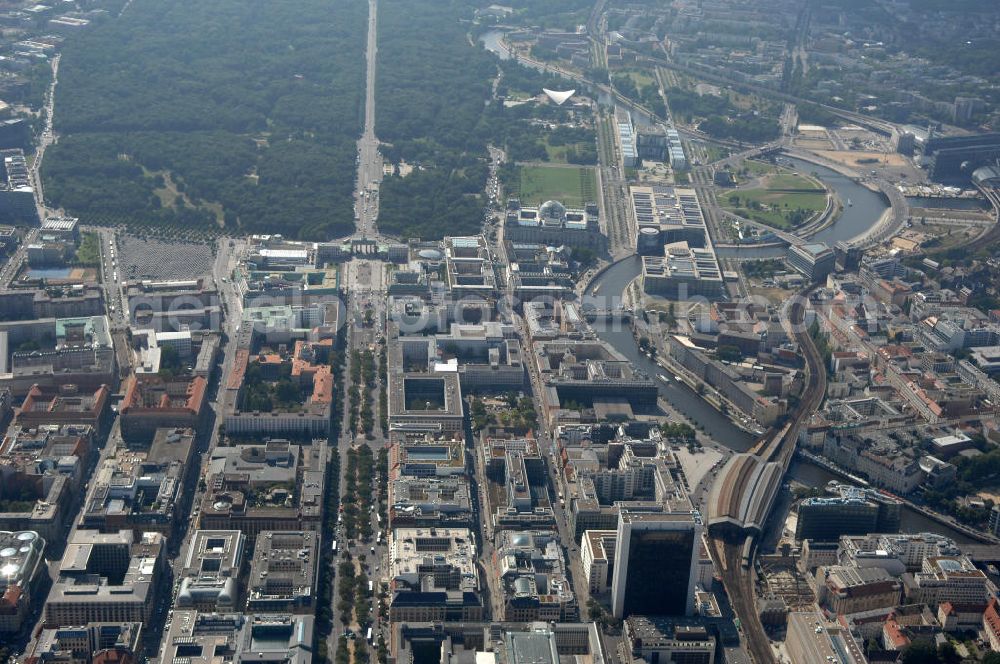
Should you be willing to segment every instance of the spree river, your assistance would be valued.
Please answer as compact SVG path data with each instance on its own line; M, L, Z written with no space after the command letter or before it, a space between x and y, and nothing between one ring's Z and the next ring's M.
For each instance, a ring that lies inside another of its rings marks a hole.
M851 199L852 205L829 227L816 237L830 244L855 237L877 221L887 206L880 195L825 167L799 161L795 166L805 172L813 173L836 192L843 202ZM705 430L713 439L735 451L745 451L753 444L753 437L733 424L684 384L673 381L667 383L658 382L659 393L678 410ZM614 321L603 323L599 320L594 326L599 336L613 346L636 366L652 377L665 372L660 366L640 352L629 325ZM601 298L618 298L641 271L641 257L633 256L612 265L593 282ZM967 536L905 507L901 527L903 532L934 532L949 536L959 543L972 541ZM788 477L807 486L823 486L831 480L843 481L826 470L811 463L795 460L790 467ZM783 255L783 250L748 249L728 249L725 255L753 257L769 254Z
M685 384L672 380L668 383L656 382L661 396L692 421L701 426L712 439L735 451L747 451L754 442L753 436L735 426ZM640 352L629 325L616 321L603 322L599 320L593 325L598 336L613 346L650 377L667 372L656 363ZM593 283L599 287L599 296L611 298L619 297L626 287L641 271L641 258L632 256L612 266ZM949 536L959 543L972 541L968 537L911 509L904 507L901 525L902 532L934 532ZM800 460L795 460L790 467L788 477L807 486L824 486L831 480L844 481L823 468Z
M845 207L833 224L814 235L815 239L831 245L840 240L849 240L864 232L877 222L888 206L880 194L870 190L829 168L801 160L791 159L792 166L802 172L814 174L838 195ZM660 395L692 421L701 426L713 439L735 451L745 451L753 445L754 437L735 426L684 384L672 380L668 383L657 381ZM666 372L657 364L641 353L629 326L618 321L598 322L594 324L595 332L651 377ZM633 255L612 266L593 282L602 298L620 298L626 287L641 273L641 258ZM934 532L946 535L958 542L969 542L969 538L961 533L927 518L908 508L904 508L901 526L902 532ZM823 486L831 480L843 481L824 469L811 463L795 460L790 467L788 477L807 486ZM783 256L786 249L778 247L746 248L720 248L719 256L754 258ZM503 32L491 30L478 38L485 48L505 59L510 57L500 44ZM639 125L649 122L642 114L632 113ZM611 100L602 95L601 104L609 104Z
M851 200L853 204L827 228L817 235L817 239L832 244L839 240L847 240L861 233L877 221L887 207L881 196L826 167L793 159L793 167L816 175L844 201ZM660 385L660 392L682 412L703 426L708 433L731 448L740 451L748 449L752 443L751 436L733 425L686 386L675 382ZM594 281L593 286L599 286L599 297L617 298L641 272L641 257L633 256L612 265ZM630 329L622 324L603 326L599 323L594 326L600 335L651 376L663 370L657 364L640 353ZM720 255L749 258L764 255L784 255L785 248L726 248Z
M888 209L888 205L882 195L856 183L846 176L829 168L797 159L790 159L792 166L801 172L814 174L829 188L835 192L844 206L839 216L831 225L815 234L811 239L820 242L824 242L831 246L838 241L849 240L863 233L876 224L884 212Z

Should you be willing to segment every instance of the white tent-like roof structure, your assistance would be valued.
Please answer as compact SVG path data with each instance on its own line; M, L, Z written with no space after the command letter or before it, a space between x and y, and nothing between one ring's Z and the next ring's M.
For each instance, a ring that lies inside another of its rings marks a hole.
M543 88L543 92L554 102L558 105L562 105L566 101L575 94L575 90L561 91L555 91Z

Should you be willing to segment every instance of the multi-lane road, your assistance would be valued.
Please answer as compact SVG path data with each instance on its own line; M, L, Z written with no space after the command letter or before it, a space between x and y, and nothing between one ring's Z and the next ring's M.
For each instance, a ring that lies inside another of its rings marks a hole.
M369 14L367 27L365 104L363 132L357 143L357 172L354 198L356 230L353 237L375 239L379 236L376 224L379 206L379 187L383 173L383 163L375 130L375 88L377 56L377 0L368 0ZM347 299L345 306L348 364L353 351L376 350L384 343L385 291L382 281L384 266L379 260L356 260L346 265L344 280ZM359 537L351 540L346 539L342 523L338 522L333 538L337 543L337 552L332 563L334 570L331 600L335 626L327 640L327 651L332 656L336 651L342 623L337 607L340 591L340 579L335 570L347 551L354 560L365 554L365 571L375 590L380 587L380 579L385 574L387 536L364 543ZM345 398L341 410L342 430L331 434L330 440L340 457L339 504L344 505L348 451L361 445L370 445L377 456L377 450L385 444L378 425L379 390L384 389L380 376L370 398L376 422L371 441L356 436L350 428L350 399ZM371 616L356 616L359 629L370 624L373 631L372 646L376 645L381 630L377 593L373 592ZM375 511L360 516L371 520L373 533L386 526L378 522L378 507ZM358 388L351 382L351 373L348 369L344 374L343 390L345 395ZM365 324L365 310L370 307L374 313L372 324ZM355 634L354 639L364 638L366 634Z
M614 258L620 258L632 252L635 241L635 235L629 224L628 204L625 197L627 186L622 174L624 167L617 146L613 116L607 118L598 112L596 119L599 160L601 164L596 170L602 215L606 222L605 232L608 238L609 252Z
M581 619L585 620L589 589L583 569L579 548L573 533L569 529L570 523L565 507L555 496L560 485L557 475L559 471L555 464L559 454L544 422L539 422L537 442L540 454L546 461L550 491L550 499L558 533L564 549L567 566L566 572L581 612ZM492 560L494 531L488 525L491 516L484 511L487 507L485 490L489 483L478 463L472 485L479 516L479 534L482 542L481 561ZM527 362L530 388L536 414L540 418L546 412L541 397L543 390L542 379L534 362ZM487 233L489 254L494 261L506 265L507 259L501 220L496 234ZM496 170L504 159L503 152L491 148L491 176L488 181L486 193L492 203L496 203L499 193L496 177ZM482 584L483 590L488 590L493 621L501 620L502 590L493 586L491 578ZM509 308L501 297L499 305L503 310L502 314L515 322L523 339L530 339L525 320Z
M379 149L379 142L375 133L375 83L377 59L377 0L369 0L369 12L366 55L366 79L364 125L363 133L357 143L357 178L354 198L355 202L357 235L364 237L373 237L377 235L375 223L378 212L378 193L383 171L383 162Z
M346 265L347 300L345 308L348 364L354 352L374 351L377 365L378 352L385 339L385 292L381 277L384 265L378 260L356 260ZM347 552L355 560L365 559L361 567L373 584L372 612L369 616L356 615L358 631L353 633L355 639L365 638L364 627L371 626L373 634L371 646L377 645L379 635L387 636L380 618L376 592L385 576L388 564L387 554L388 538L386 532L379 533L387 525L380 522L378 505L374 497L371 504L376 508L367 514L359 514L360 518L370 520L374 537L369 541L363 541L360 535L348 540L342 523L338 521L333 537L337 543L337 552L332 563L335 570ZM375 417L374 431L367 436L350 429L350 399L344 398L341 412L342 426L340 432L334 432L330 438L340 456L339 503L344 506L347 498L344 493L347 485L347 452L368 445L377 460L378 450L386 445L378 423L379 391L386 388L377 376L375 388L371 390L370 399ZM334 628L327 640L328 653L334 653L341 633L341 616L337 608L340 592L340 575L334 573L331 598L334 621ZM344 395L359 388L352 381L349 368L344 374ZM369 309L373 312L370 320L366 321L365 311ZM377 482L372 483L377 495Z
M48 146L56 142L53 130L53 118L55 91L58 80L58 73L61 54L57 54L51 62L52 74L52 79L46 94L43 114L45 121L41 136L36 147L35 155L29 166L29 177L32 184L37 212L39 219L44 219L48 216L50 211L45 207L41 171L41 167L45 152ZM0 287L7 288L19 271L26 259L27 246L35 241L38 236L38 228L29 230L16 251L0 270Z
M129 324L129 315L125 281L122 277L124 272L119 273L119 269L122 258L115 231L109 228L96 226L87 226L80 229L85 232L94 234L98 237L99 243L101 281L104 288L104 295L110 322L113 330L122 330Z
M38 238L39 231L36 227L27 232L20 245L3 266L0 270L0 284L3 288L7 288L11 282L17 275L27 258L27 246L32 243Z
M56 138L53 129L53 117L56 86L58 82L58 73L61 54L57 54L51 62L52 74L52 79L46 94L46 99L43 109L45 124L36 148L35 156L31 163L29 174L32 181L37 209L40 219L44 219L48 214L48 210L45 205L42 179L40 174L43 157L48 146L56 142Z

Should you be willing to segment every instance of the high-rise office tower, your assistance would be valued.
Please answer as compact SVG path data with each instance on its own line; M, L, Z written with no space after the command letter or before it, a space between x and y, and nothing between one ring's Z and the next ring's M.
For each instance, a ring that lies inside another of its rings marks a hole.
M633 512L623 509L619 516L616 545L616 555L612 587L613 612L615 617L624 618L634 614L645 615L693 615L695 605L695 589L700 542L703 526L700 515L692 509L651 512Z

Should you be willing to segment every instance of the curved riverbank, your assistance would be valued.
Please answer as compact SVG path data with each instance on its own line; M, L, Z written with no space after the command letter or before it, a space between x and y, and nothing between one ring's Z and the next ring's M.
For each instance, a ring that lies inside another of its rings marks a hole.
M714 440L736 452L748 451L756 438L729 421L684 382L671 381L657 385L660 396L686 417L698 425ZM659 364L641 353L630 326L613 321L595 321L594 328L600 338L607 342L626 357L637 368L651 377L664 372ZM588 284L588 288L599 286L600 297L619 299L641 271L641 257L634 255L610 264L598 272ZM960 543L971 542L972 538L950 526L934 520L906 505L903 511L901 531L910 533L933 532L948 536ZM824 486L832 479L843 480L811 462L796 460L789 469L788 478L806 486Z
M839 241L847 242L874 230L887 211L891 211L888 199L881 191L874 191L856 180L856 174L848 175L843 168L835 169L816 158L801 159L797 153L789 159L802 170L813 170L828 189L832 190L840 201L851 201L851 205L842 207L841 212L832 223L810 235L810 240L825 243L832 246Z
M813 171L839 202L839 214L831 214L827 220L813 229L812 239L832 245L841 240L847 241L867 233L877 233L887 218L893 219L892 209L882 194L858 182L856 173L848 173L846 168L810 160L798 160L800 171ZM697 392L684 382L671 380L657 385L660 396L719 443L737 452L749 450L755 437L736 426L703 399ZM583 292L591 294L596 287L600 297L619 301L628 287L641 272L641 258L635 254L604 265L586 279ZM614 320L599 320L594 323L595 333L623 355L638 369L653 377L665 371L659 364L641 353L630 326ZM962 542L969 541L965 535L944 524L938 523L908 507L903 513L902 528L904 532L939 532ZM719 244L716 251L720 258L766 258L783 256L786 248L779 244L733 246ZM814 464L795 461L789 472L789 478L808 486L822 486L835 477ZM485 46L504 57L509 57L502 45L502 32L495 35L495 48L490 48L486 34L479 37ZM567 75L550 65L546 70ZM613 103L609 96L605 103Z
M672 381L658 384L659 395L674 406L677 410L704 429L712 438L737 451L749 449L753 441L752 437L721 416L693 390L685 384ZM600 320L594 322L594 328L600 338L609 343L625 356L633 365L652 377L664 371L656 362L640 352L630 326L614 320L608 321ZM634 255L607 266L587 287L599 287L599 298L620 298L628 286L641 272L641 257Z

